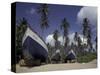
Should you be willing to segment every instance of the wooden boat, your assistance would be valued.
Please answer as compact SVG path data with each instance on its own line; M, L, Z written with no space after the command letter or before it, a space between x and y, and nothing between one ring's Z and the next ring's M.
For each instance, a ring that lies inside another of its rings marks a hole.
M46 61L48 57L48 50L47 46L43 40L38 36L40 35L36 35L38 34L32 30L32 29L28 27L26 31L22 41L23 51L24 61L25 59L26 64L31 65L40 65L42 61L43 62L47 62Z

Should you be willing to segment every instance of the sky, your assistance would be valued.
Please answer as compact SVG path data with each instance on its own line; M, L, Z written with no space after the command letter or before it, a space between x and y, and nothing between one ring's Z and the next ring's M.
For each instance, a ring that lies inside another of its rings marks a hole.
M97 18L97 9L96 7L82 6L78 6L66 5L62 5L48 4L48 11L49 9L48 16L48 20L49 28L45 29L43 34L42 31L40 27L40 15L41 14L37 13L37 8L41 5L37 3L16 3L16 25L18 21L19 20L24 17L25 18L26 18L30 26L34 31L38 33L38 35L42 36L43 39L47 41L48 39L50 40L52 36L51 36L56 29L58 29L58 32L59 30L61 36L63 35L62 32L63 32L60 28L61 22L63 18L66 18L69 23L70 26L69 31L69 35L74 34L72 33L79 32L77 33L82 34L82 22L83 18L87 17L88 18L91 25L91 26L93 33L93 39L95 38L96 34Z

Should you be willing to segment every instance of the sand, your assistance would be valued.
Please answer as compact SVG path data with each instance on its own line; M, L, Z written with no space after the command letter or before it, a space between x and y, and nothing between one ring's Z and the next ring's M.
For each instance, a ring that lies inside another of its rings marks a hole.
M70 70L79 69L83 69L96 68L97 66L97 60L94 60L88 63L71 63L57 64L47 64L39 66L31 67L32 68L24 67L20 67L17 63L16 67L16 71L17 73L30 72L41 72L50 71L63 70Z

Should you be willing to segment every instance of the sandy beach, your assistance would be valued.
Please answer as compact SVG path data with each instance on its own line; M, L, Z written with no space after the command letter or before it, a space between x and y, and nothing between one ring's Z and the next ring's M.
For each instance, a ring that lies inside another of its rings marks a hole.
M57 64L47 64L39 66L31 67L32 68L24 67L20 67L17 63L16 67L16 71L17 73L30 72L41 72L50 71L63 70L68 70L79 69L83 69L96 68L97 66L97 60L94 60L88 63L71 63Z

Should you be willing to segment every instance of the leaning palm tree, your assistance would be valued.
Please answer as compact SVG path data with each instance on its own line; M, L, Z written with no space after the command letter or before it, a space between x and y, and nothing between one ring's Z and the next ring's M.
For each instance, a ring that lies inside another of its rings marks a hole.
M43 33L44 29L45 29L49 27L48 20L48 5L46 4L41 4L43 5L39 5L41 6L39 7L37 12L40 14L40 19L41 19L40 23L40 27L41 27Z

